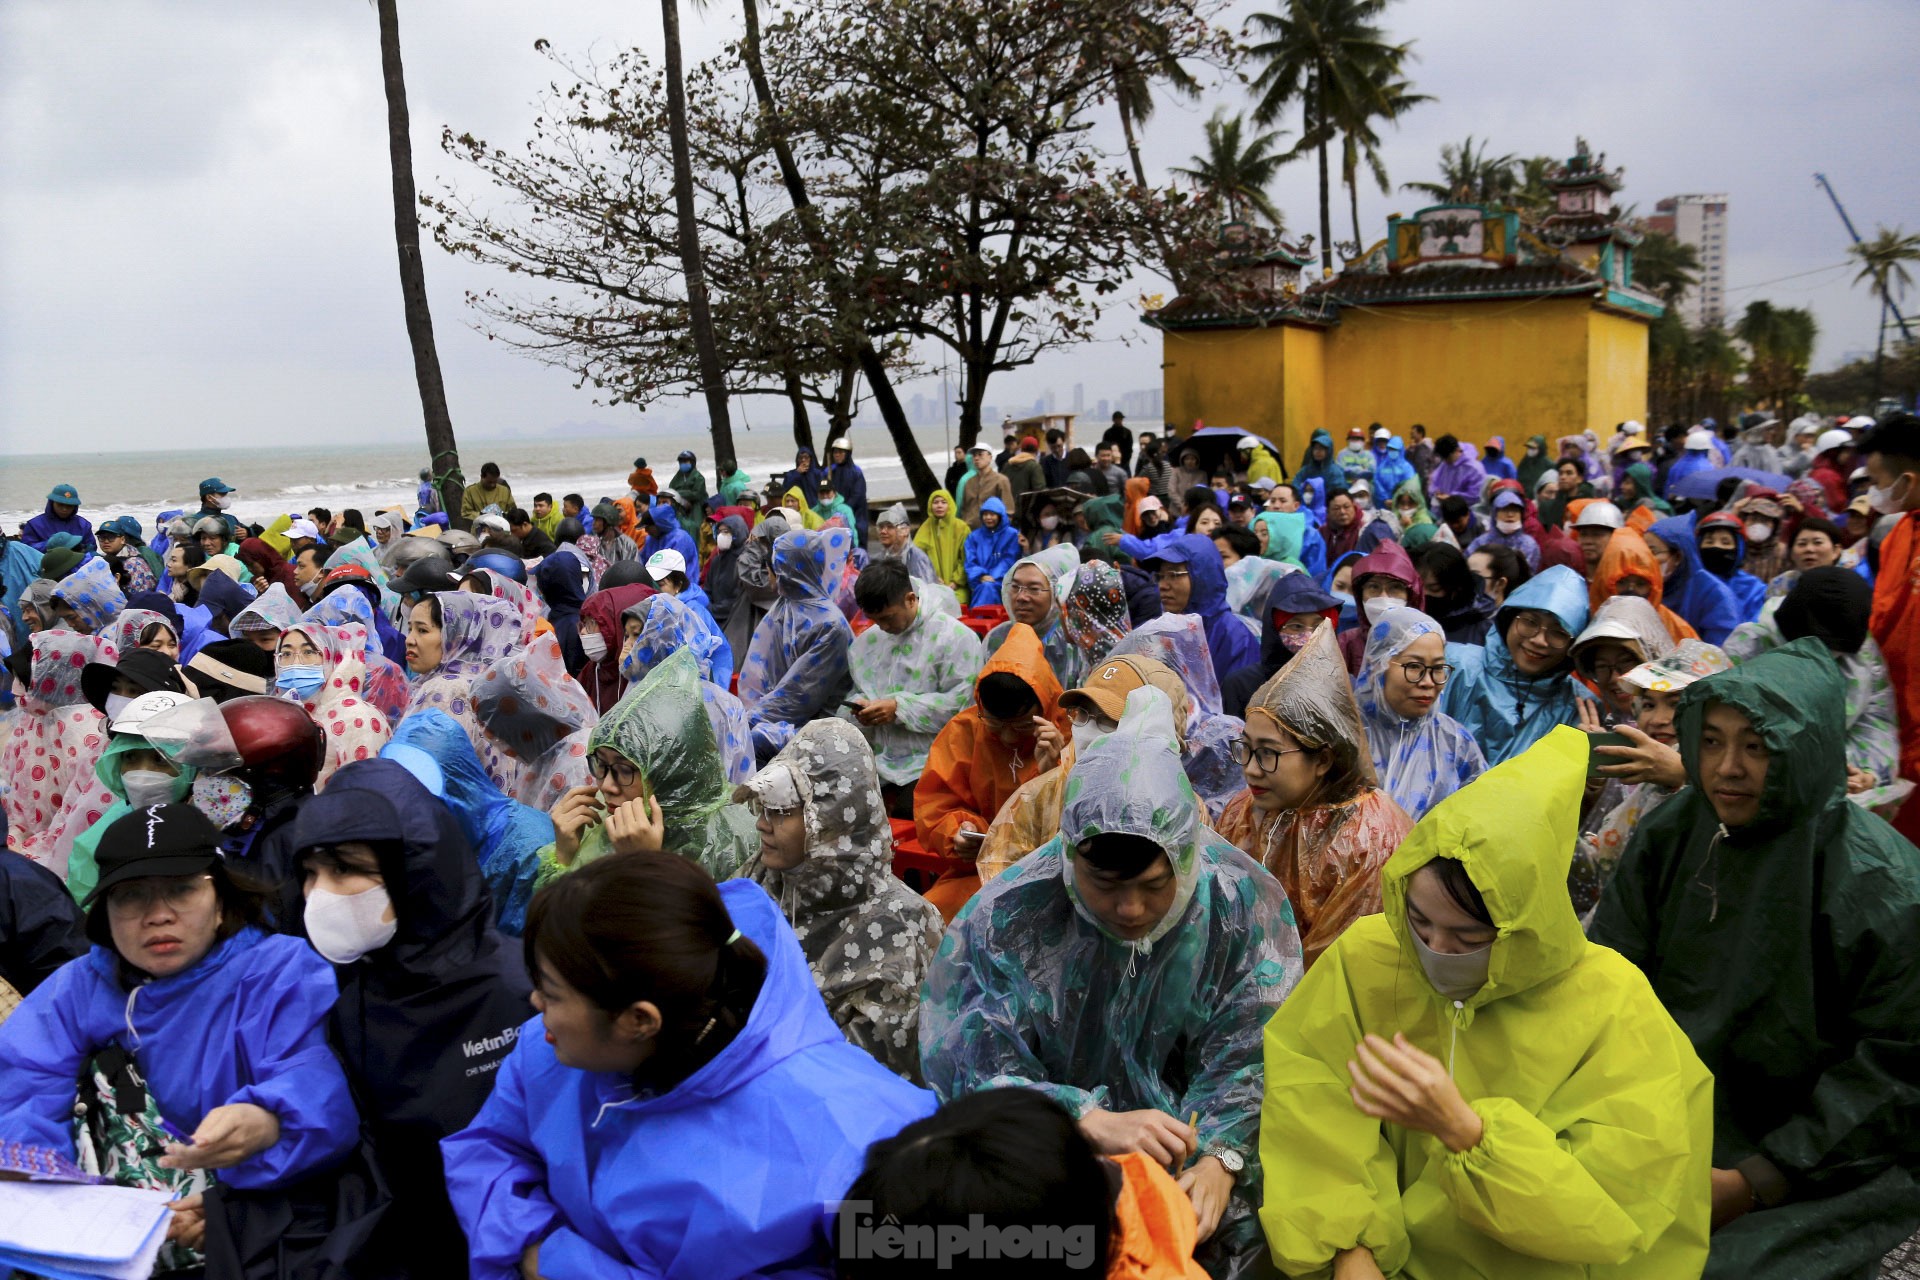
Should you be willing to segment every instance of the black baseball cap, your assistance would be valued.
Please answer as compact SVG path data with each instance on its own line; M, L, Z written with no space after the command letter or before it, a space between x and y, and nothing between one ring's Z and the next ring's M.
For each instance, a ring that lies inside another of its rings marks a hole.
M117 664L90 662L83 667L80 681L83 694L95 709L104 712L107 698L118 678L124 677L139 687L142 693L164 690L185 693L187 689L173 660L159 651L148 649L135 649L120 657Z
M99 881L81 905L89 908L114 885L137 878L191 875L208 871L222 860L219 851L220 833L195 805L175 803L134 810L112 823L101 836L95 855Z

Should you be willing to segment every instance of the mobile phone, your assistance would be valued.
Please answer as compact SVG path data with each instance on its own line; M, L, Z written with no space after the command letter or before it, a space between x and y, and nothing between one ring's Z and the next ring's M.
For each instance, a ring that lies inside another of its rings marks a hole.
M1607 732L1589 735L1590 755L1588 772L1589 776L1600 776L1599 769L1626 763L1618 757L1611 755L1602 756L1598 752L1599 747L1629 747L1637 745L1621 733Z

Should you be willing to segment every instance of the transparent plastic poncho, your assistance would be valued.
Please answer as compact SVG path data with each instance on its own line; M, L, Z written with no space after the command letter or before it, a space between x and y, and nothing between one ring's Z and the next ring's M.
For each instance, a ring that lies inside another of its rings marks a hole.
M1384 686L1392 663L1411 645L1427 634L1439 636L1444 645L1444 628L1428 615L1410 607L1391 608L1369 629L1360 673L1355 680L1358 701L1379 786L1415 821L1441 799L1465 785L1487 769L1484 756L1468 731L1435 707L1423 715L1403 717L1388 704Z
M1110 656L1136 655L1161 661L1178 675L1189 693L1182 759L1188 778L1207 807L1210 819L1218 818L1231 798L1244 787L1243 774L1231 757L1232 744L1245 732L1242 719L1224 714L1220 689L1202 620L1194 614L1164 614L1139 625L1114 646Z

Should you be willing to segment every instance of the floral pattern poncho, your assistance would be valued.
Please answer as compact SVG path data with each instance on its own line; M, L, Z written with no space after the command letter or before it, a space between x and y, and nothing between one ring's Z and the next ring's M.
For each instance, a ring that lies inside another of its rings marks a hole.
M521 766L482 726L472 707L472 684L488 666L517 648L523 625L519 611L507 601L461 592L436 592L442 615L442 664L416 683L407 714L431 707L444 711L466 730L484 769L496 785L511 795L518 784Z
M944 928L940 912L893 875L891 829L879 790L872 751L856 728L840 720L821 720L805 726L759 775L734 791L744 801L778 769L789 772L801 798L806 836L807 860L785 871L769 870L756 856L746 873L767 890L791 923L831 1015L850 1041L905 1078L919 1082L919 990Z

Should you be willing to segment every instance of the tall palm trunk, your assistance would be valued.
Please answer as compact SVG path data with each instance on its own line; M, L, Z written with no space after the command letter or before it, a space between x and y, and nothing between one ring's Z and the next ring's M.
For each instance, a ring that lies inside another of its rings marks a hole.
M1329 169L1327 153L1327 141L1323 135L1317 148L1319 191L1319 229L1323 274L1329 276L1333 273L1330 210ZM1324 66L1316 74L1314 92L1306 98L1309 130L1317 128L1324 119Z
M698 370L709 416L710 432L716 457L736 459L724 376L719 357L702 263L692 176L677 0L661 0L672 159L680 252L687 293L690 333L694 343Z
M1145 172L1140 148L1130 109L1124 90L1116 95L1119 114L1126 146L1137 185L1143 195L1150 189ZM1176 295L1184 291L1182 273L1178 269L1173 248L1162 227L1156 221L1153 232L1165 274L1174 287Z
M806 187L779 119L762 59L760 26L757 11L758 0L743 0L745 35L742 50L756 98L768 124L768 132L782 181L815 253L825 253L825 244ZM914 437L883 360L869 338L862 336L855 351L856 359L916 495L924 502L939 484ZM804 404L796 410L796 439L801 434Z
M1350 205L1354 234L1355 254L1363 253L1365 246L1362 238L1357 199L1357 172L1348 178L1348 187L1350 199Z
M439 483L443 507L451 520L459 520L463 482L432 325L420 248L416 192L411 167L410 122L399 37L396 0L377 0L384 87L388 110L389 147L395 230L406 328L412 352L432 470Z

